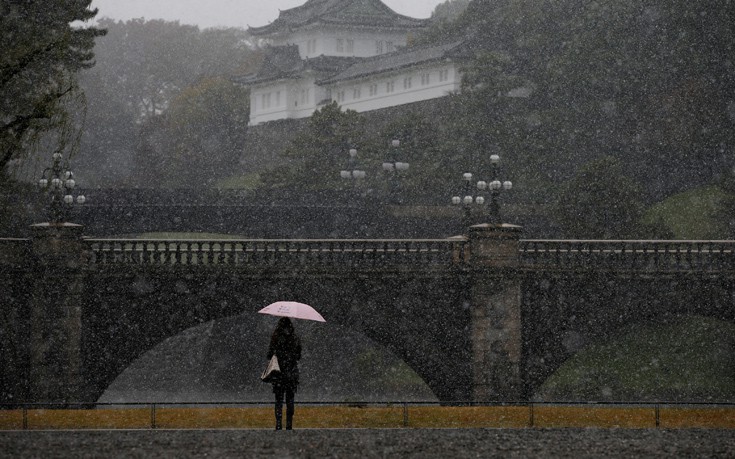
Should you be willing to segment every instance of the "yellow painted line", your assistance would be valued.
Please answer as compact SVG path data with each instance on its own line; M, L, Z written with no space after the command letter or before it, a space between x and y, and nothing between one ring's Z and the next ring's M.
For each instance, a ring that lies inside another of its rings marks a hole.
M712 428L735 429L735 407L726 408L718 407L686 408L682 407L669 407L660 409L660 426L663 428Z
M655 410L653 407L621 407L575 406L533 406L533 427L587 427L610 428L656 428Z
M150 428L151 424L150 408L130 409L76 410L63 409L59 410L27 410L27 421L28 429L143 429Z
M496 406L457 407L396 405L375 407L315 406L297 404L294 428L520 428L536 427L557 428L580 427L615 428L656 428L656 406L618 406L606 405L592 406L570 405ZM274 425L273 407L215 407L199 408L193 407L147 406L139 408L119 408L80 410L62 409L58 410L42 409L16 410L0 410L0 430L38 429L214 429L223 428L272 429ZM658 411L658 428L712 428L735 429L735 407L662 407Z
M0 430L18 430L23 428L23 410L0 410Z
M529 407L509 406L507 407L409 407L408 414L408 426L415 428L521 428L529 426Z

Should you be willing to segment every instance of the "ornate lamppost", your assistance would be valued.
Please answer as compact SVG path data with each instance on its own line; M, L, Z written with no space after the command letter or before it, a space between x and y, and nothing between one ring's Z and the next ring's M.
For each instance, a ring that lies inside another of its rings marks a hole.
M479 192L478 195L473 195L473 188L472 183L473 175L468 172L463 175L464 184L463 191L463 196L454 196L451 202L455 205L461 205L463 209L463 224L466 228L470 225L472 208L473 204L479 206L483 206L487 201L482 195L485 191L489 192L489 202L488 206L489 222L495 224L502 223L500 213L500 207L498 201L498 197L502 190L509 191L512 187L512 182L508 181L501 182L498 178L498 164L501 158L497 155L491 155L491 173L488 181L482 180L477 182L476 187Z
M396 139L391 141L391 149L389 149L388 159L382 163L384 171L389 174L390 192L391 201L400 204L400 178L402 174L409 169L409 163L405 162L399 161L400 155L399 146L400 148L400 140Z
M351 148L348 152L349 156L346 169L339 172L342 179L353 181L351 182L355 184L360 180L365 179L366 175L365 171L360 169L357 160L357 151L355 148Z
M347 209L337 215L338 225L346 235L353 232L355 223L354 219L355 213L355 208L358 203L358 184L366 178L366 172L359 167L357 156L357 150L351 147L348 152L349 156L346 169L340 171L340 177L346 182L350 182L353 188L347 198L348 206L354 209ZM362 215L361 210L357 215Z
M485 198L482 196L474 196L473 193L474 186L472 184L473 174L466 172L462 177L464 182L462 196L456 196L452 197L452 205L461 205L463 210L462 225L466 228L470 226L472 209L473 204L480 206L485 203Z
M73 172L68 167L68 163L62 165L63 154L59 152L55 152L52 156L53 162L52 166L44 170L41 178L38 183L39 187L47 193L49 201L48 209L49 215L49 222L53 224L58 224L64 222L66 213L71 206L75 204L84 204L86 200L84 195L73 196L72 191L76 185Z
M490 195L489 212L489 222L496 224L502 223L500 212L500 207L498 201L498 197L503 190L508 191L512 189L512 181L500 181L498 173L498 165L500 161L500 156L495 154L490 156L491 164L491 174L488 181L484 181L482 180L477 182L477 186L478 190L483 191L488 190Z

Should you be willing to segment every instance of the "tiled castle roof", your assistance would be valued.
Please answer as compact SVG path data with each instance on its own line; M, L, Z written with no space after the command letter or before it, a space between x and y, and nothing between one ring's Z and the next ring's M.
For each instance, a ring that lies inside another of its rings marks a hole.
M461 58L467 51L464 42L460 41L451 43L431 46L402 49L393 53L360 59L345 69L322 79L316 84L328 84L340 81L357 79L393 70L400 70L404 68L444 59Z
M322 77L339 73L360 59L359 58L347 57L324 56L308 59L301 59L297 45L289 45L287 46L270 47L266 49L262 66L257 73L238 78L234 81L247 85L255 84L282 79L297 78L306 70L312 70L322 75Z
M373 27L410 29L421 28L427 26L427 21L397 14L380 0L308 0L304 5L286 10L281 11L278 18L272 23L262 27L250 27L249 32L255 36L268 36L292 31L304 27L317 24L331 24L358 27L374 26Z

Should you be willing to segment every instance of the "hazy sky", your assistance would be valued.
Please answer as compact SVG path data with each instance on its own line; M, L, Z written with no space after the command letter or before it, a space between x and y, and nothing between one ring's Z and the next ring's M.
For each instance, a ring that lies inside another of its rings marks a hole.
M184 24L196 24L202 28L220 26L235 27L260 26L265 25L277 18L279 10L292 8L304 4L307 0L93 0L92 7L100 9L97 18L106 17L122 20L134 18L176 20ZM398 13L417 18L428 18L434 8L445 0L383 0L384 3Z

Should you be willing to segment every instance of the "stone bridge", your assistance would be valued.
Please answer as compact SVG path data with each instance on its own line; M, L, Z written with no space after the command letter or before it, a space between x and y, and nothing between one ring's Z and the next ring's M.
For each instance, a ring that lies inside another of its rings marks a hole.
M527 399L566 359L589 344L610 338L622 327L637 321L662 321L695 313L735 321L735 241L581 241L521 240L521 228L510 225L475 225L465 235L447 239L373 240L121 240L83 238L80 225L35 225L32 239L0 239L0 272L5 282L0 297L2 316L0 347L0 394L2 403L29 402L81 403L94 401L127 366L163 340L201 323L242 313L253 313L272 301L290 299L315 305L328 321L354 328L393 351L417 372L442 401Z

